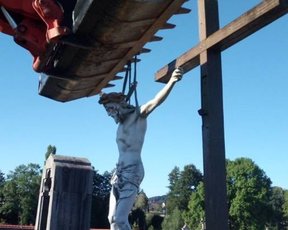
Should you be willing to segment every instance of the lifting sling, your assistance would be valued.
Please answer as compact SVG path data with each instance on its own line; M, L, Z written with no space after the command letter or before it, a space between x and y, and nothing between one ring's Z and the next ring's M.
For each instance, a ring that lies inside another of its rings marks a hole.
M124 80L123 84L122 93L126 95L126 102L130 104L131 104L131 97L134 92L134 94L135 106L138 107L139 106L137 94L137 55L135 55L134 60L134 71L133 82L132 79L132 69L131 67L132 65L130 60L127 64ZM125 94L127 84L129 87L127 94Z

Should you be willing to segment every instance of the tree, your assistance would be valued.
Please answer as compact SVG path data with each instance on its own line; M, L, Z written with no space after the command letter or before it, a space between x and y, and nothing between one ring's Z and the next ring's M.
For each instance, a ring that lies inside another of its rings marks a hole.
M4 173L0 170L0 187L4 185L5 181Z
M173 170L169 173L168 178L169 182L169 186L168 187L170 191L174 190L177 185L178 180L179 182L180 176L180 168L176 166L175 166Z
M269 201L271 193L271 180L266 176L265 172L258 167L251 159L244 158L240 158L233 161L227 160L227 184L229 200L230 229L244 230L245 229L263 229L270 218L269 213L270 212Z
M194 165L190 164L191 165L184 166L184 170L181 173L181 178L179 181L180 186L179 187L183 188L180 190L180 194L179 209L182 210L186 210L188 205L189 200L192 193L193 192L196 190L200 182L203 181L203 176L202 174Z
M4 188L5 180L4 174L0 169L0 210L4 203L3 188ZM3 220L3 216L0 211L0 224Z
M269 227L272 229L284 229L286 225L285 217L284 213L285 197L285 192L282 188L278 187L273 187L272 190L272 194L270 203L271 205L271 222Z
M41 174L40 166L36 164L31 164L25 165L21 165L16 167L15 171L7 175L7 180L3 187L3 204L0 208L0 214L6 219L6 223L15 224L34 224L37 210L39 191L40 188Z
M284 218L286 229L288 226L288 190L285 190L284 193L284 197L283 212Z
M170 173L168 176L169 184L168 189L169 187L169 191L167 195L167 200L165 206L166 204L166 209L168 213L174 209L174 207L177 207L177 202L178 192L180 188L179 189L179 185L178 181L180 180L180 171L179 167L174 167L174 168Z
M94 170L93 181L92 199L91 216L91 221L90 226L94 228L108 228L109 226L108 218L109 204L109 196L111 188L110 180L112 175L113 174L106 171L102 175L97 172L99 171Z
M188 210L183 213L183 217L185 222L189 227L191 229L199 230L203 229L202 225L204 224L205 215L205 211L204 192L204 186L203 182L200 182L195 192L192 193L188 206Z
M45 154L45 160L49 159L48 158L51 154L54 155L56 154L57 148L55 146L49 145L47 148L47 150Z
M137 209L133 209L129 216L129 223L132 225L133 229L141 230L145 230L146 228L146 223L145 212L140 208L135 208Z
M4 222L4 223L13 224L18 224L20 209L19 203L20 205L19 197L16 190L17 186L15 182L13 181L7 181L4 186L2 192L3 198L3 202L0 208L0 214Z
M146 229L146 224L145 213L148 209L148 198L147 196L143 190L141 190L138 194L136 198L133 206L132 211L129 216L129 221L130 223L133 227L133 229L137 229L142 230Z
M162 230L162 227L161 226L164 218L161 216L157 214L149 213L146 216L146 222L148 229L149 230Z
M200 182L203 180L203 175L194 165L190 164L185 166L184 167L183 171L180 171L178 167L174 168L169 175L169 180L170 184L168 188L170 189L167 196L167 203L166 205L167 209L167 213L169 214L176 208L177 208L181 211L183 211L187 209L190 196L191 195L193 191L195 191Z
M250 229L248 230L264 229L271 222L274 210L271 207L271 199L274 199L275 209L279 210L278 199L276 199L276 192L274 198L271 194L271 180L266 175L251 159L244 158L240 158L233 161L227 160L227 189L228 195L229 217L230 230L243 230ZM186 222L191 229L201 229L202 227L204 216L204 187L202 182L193 193L190 198L188 209L183 215Z
M148 212L148 198L146 194L142 189L138 194L135 201L134 205L134 209L137 209L138 208L146 212L147 210Z
M171 214L165 216L162 225L162 229L167 230L165 229L173 230L177 230L181 229L184 224L184 221L182 217L182 212L176 207L171 213Z

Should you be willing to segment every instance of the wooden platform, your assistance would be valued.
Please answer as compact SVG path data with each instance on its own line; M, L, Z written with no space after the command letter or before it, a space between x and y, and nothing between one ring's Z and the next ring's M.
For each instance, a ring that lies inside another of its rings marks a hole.
M39 94L57 101L65 102L85 97L97 95L103 88L113 86L110 81L121 79L117 74L123 71L127 62L136 54L151 51L144 48L145 44L152 41L160 41L162 38L155 36L156 32L162 29L173 29L174 25L166 23L174 14L187 13L191 11L181 7L186 0L82 0L78 0L74 13L74 23L73 25L74 35L62 43L57 44L50 47L44 65L54 66L41 76L39 86Z

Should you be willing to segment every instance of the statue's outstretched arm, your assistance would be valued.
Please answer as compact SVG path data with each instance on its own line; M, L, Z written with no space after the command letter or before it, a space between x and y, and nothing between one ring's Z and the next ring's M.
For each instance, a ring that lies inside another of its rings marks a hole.
M156 95L153 99L144 104L140 107L140 112L141 116L145 116L146 117L158 106L167 98L176 82L180 80L181 80L183 74L183 70L179 68L178 68L174 70L168 82Z

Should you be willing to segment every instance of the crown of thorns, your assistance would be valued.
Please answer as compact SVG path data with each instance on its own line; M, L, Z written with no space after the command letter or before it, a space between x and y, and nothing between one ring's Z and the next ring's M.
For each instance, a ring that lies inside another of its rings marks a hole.
M126 96L122 93L119 93L113 92L111 93L107 93L107 94L105 93L101 94L100 98L98 102L100 103L98 104L105 104L113 102L118 103L123 102L125 100Z

